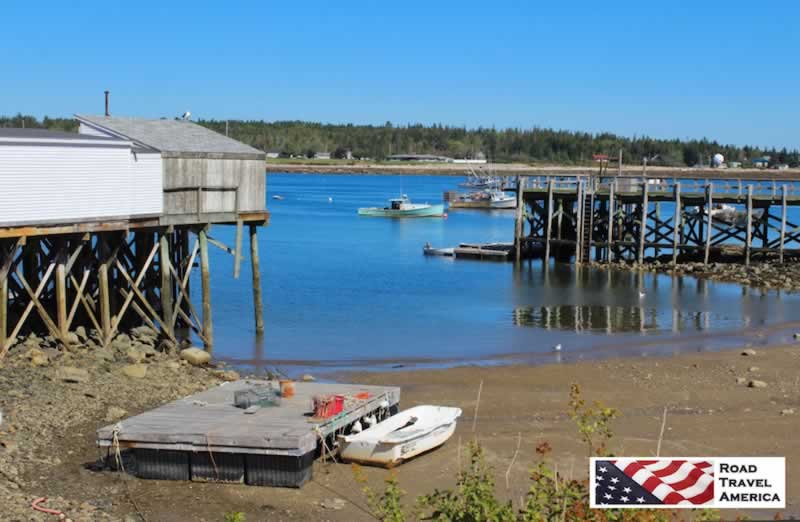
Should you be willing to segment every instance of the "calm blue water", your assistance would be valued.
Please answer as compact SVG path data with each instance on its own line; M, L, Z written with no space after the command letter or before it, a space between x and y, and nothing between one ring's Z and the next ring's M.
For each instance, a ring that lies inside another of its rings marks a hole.
M255 338L248 257L243 261L240 279L232 279L233 259L220 250L212 249L212 295L214 316L215 356L239 365L276 366L294 371L319 365L339 369L356 367L391 368L401 364L423 366L474 363L489 364L511 360L543 361L598 357L622 353L641 355L676 351L714 349L741 343L744 336L754 343L779 340L788 336L787 331L761 336L754 328L800 320L800 300L796 296L744 291L739 286L660 276L587 270L576 272L571 266L557 266L545 271L537 260L516 271L512 264L423 257L422 245L453 246L461 242L512 241L514 211L451 210L448 218L400 220L358 217L357 207L383 205L387 199L406 192L415 202L439 202L443 191L454 189L461 178L420 176L268 175L268 205L272 215L271 224L259 232L264 302L265 334ZM233 245L233 227L216 226L211 235ZM564 347L560 354L553 354L552 345L559 343ZM283 195L282 202L271 198L274 194Z

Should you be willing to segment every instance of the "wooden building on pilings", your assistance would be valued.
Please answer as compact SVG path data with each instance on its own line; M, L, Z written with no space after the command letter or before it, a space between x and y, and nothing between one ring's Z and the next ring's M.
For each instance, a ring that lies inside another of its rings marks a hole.
M519 201L514 238L517 252L525 252L530 245L543 245L545 261L551 258L579 263L620 261L641 264L649 257L673 263L686 259L705 261L726 260L741 261L747 264L754 258L774 258L783 263L785 256L800 256L800 219L790 215L790 209L800 207L800 182L764 178L752 180L726 178L721 170L716 178L697 178L688 173L669 179L658 179L641 176L620 176L548 175L521 178L517 195Z
M177 342L180 333L191 329L210 350L213 344L212 302L210 292L209 245L220 247L234 256L233 276L238 278L244 229L249 231L256 331L263 330L257 229L268 222L264 153L188 121L79 116L80 134L18 129L0 129L0 347L0 359L20 337L30 332L46 332L63 344L73 343L77 326L96 330L105 345L128 327L145 324L162 332L165 337ZM211 224L236 226L235 245L227 246L208 235ZM201 271L202 308L198 311L191 300L190 272L197 261Z

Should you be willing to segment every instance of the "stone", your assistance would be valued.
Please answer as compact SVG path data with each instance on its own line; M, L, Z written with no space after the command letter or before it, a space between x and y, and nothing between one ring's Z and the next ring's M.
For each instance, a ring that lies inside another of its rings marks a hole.
M158 336L158 332L154 331L151 327L144 325L133 328L130 332L132 336L139 338L155 338Z
M131 346L131 341L130 337L126 334L120 334L112 341L110 346L112 349L124 352Z
M176 361L169 361L164 365L168 368L172 370L176 370L180 369L181 365L180 362Z
M79 326L75 329L75 333L78 338L83 342L87 341L88 337L84 326Z
M67 332L64 336L64 340L68 346L74 346L82 344L78 336L75 332Z
M792 415L795 413L794 409L788 408L789 409L784 409L780 411L781 415Z
M44 355L43 351L37 347L32 347L26 352L25 357L31 360L35 357L38 356Z
M144 360L146 356L142 351L135 347L130 347L126 352L126 359L131 363L136 364L140 363Z
M69 366L65 366L58 369L56 373L56 377L64 382L77 383L87 383L90 377L88 371L84 369Z
M191 347L180 351L180 358L186 361L193 365L198 366L204 365L209 362L211 357L209 353L199 348L195 347Z
M308 374L304 374L302 377L302 381L305 382L313 382L316 380L312 375Z
M743 377L737 377L736 379L736 383L739 384L744 384L748 381Z
M766 382L758 380L750 380L748 384L748 387L753 388L765 388L769 385Z
M131 378L140 379L145 377L147 373L147 366L143 364L128 364L130 365L123 366L120 370L122 374L126 376Z
M331 499L325 499L319 502L320 507L325 509L336 510L336 511L344 509L346 505L346 501L340 498L333 498Z
M236 381L240 379L239 373L233 370L224 371L216 372L216 376L222 380L228 382L232 382Z
M748 349L743 350L741 353L742 356L752 356L756 355L756 351L753 349L748 348Z
M757 372L761 369L760 368L756 366L753 366L748 369L749 372Z
M172 353L177 349L177 345L172 341L168 339L163 339L158 345L158 350L165 353Z
M125 417L127 415L127 411L121 408L114 406L108 407L105 417L105 421L111 423L109 422L114 422L120 419Z
M37 354L32 357L30 362L32 366L37 367L45 366L50 363L48 357L43 354Z

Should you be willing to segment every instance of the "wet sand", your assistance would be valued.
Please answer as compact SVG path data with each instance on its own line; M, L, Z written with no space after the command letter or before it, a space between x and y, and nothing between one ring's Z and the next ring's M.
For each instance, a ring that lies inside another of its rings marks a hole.
M667 456L786 456L787 460L787 507L783 518L800 515L800 387L800 344L758 348L755 355L743 356L739 350L658 358L622 359L536 366L473 367L350 375L349 381L403 386L402 407L430 403L458 406L465 410L455 435L443 448L400 466L395 472L410 504L417 495L453 485L465 443L475 436L485 447L489 463L495 468L499 494L518 501L530 485L526 474L534 462L536 444L548 440L560 470L579 478L587 473L587 454L566 411L570 383L580 383L586 401L601 401L620 410L622 416L614 422L612 449L617 455L648 456L655 453L664 407L669 408L661 454ZM243 511L249 520L370 520L363 510L364 498L349 466L341 464L317 464L314 480L299 491L232 485L140 480L110 472L90 472L83 467L98 458L92 431L104 424L105 407L87 409L73 421L68 412L58 412L59 404L72 404L71 394L84 403L113 389L113 372L105 374L102 389L92 390L92 385L64 386L57 408L59 421L47 424L40 436L48 445L20 439L27 423L39 427L37 405L53 401L37 395L38 385L27 388L25 415L17 414L15 431L0 438L16 441L20 451L32 450L31 459L21 468L18 493L29 500L39 496L62 497L61 508L87 503L82 512L95 510L92 518L124 519L140 510L148 520L221 520L225 512ZM163 381L143 398L130 393L114 393L114 404L134 414L174 397L176 390ZM1 373L19 371L21 378L46 379L46 369L6 368ZM378 487L389 472L378 468L365 470L371 486ZM521 448L506 485L505 475L520 437ZM736 378L764 380L767 388L750 388ZM479 382L483 383L476 424L472 432ZM197 376L195 382L206 387L219 380ZM330 508L332 499L344 499L341 509ZM15 505L10 513L26 512L26 505ZM0 505L0 514L12 507ZM774 513L757 513L770 519ZM148 378L141 385L152 386Z

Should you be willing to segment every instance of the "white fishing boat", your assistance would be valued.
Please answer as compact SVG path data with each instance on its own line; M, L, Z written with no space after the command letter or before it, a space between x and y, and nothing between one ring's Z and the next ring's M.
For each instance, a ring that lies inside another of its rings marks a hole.
M516 197L511 196L500 190L490 190L490 208L495 209L512 209L516 208Z
M389 467L399 464L406 460L443 445L452 435L455 429L457 419L463 412L458 408L428 405L422 405L402 411L356 434L342 435L337 437L340 447L340 457L346 461Z

